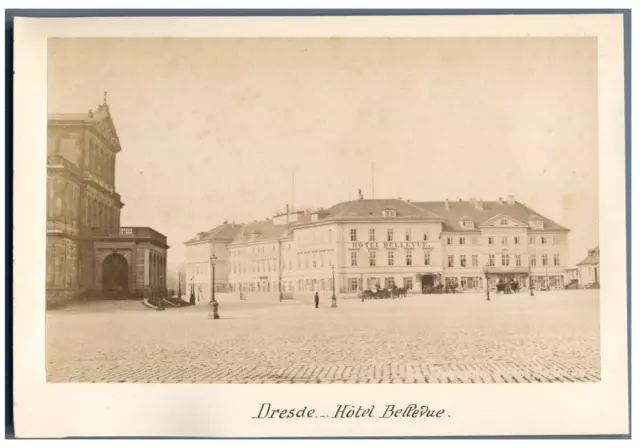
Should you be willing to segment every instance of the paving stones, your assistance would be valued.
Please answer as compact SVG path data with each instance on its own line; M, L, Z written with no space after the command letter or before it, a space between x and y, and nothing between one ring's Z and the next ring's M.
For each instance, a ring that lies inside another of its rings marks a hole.
M321 315L311 306L290 301L253 307L249 304L230 304L220 309L223 318L217 321L207 319L208 308L201 305L158 313L135 310L111 310L102 304L99 311L78 307L71 312L63 310L49 311L47 315L47 368L49 381L60 382L271 383L346 383L350 384L405 383L506 383L591 382L600 380L598 291L587 290L540 293L533 297L522 294L495 296L489 304L479 295L410 296L401 300L374 301L340 300L338 308L325 310Z

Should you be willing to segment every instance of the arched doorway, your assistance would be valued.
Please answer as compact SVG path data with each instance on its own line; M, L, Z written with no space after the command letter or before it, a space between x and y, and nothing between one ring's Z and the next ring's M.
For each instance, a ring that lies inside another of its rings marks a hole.
M120 299L128 297L128 281L129 273L128 262L122 255L116 254L110 254L103 262L102 271L103 297L110 299Z
M431 274L425 274L421 276L421 287L422 293L426 293L427 289L429 288L433 288L435 285L435 275Z

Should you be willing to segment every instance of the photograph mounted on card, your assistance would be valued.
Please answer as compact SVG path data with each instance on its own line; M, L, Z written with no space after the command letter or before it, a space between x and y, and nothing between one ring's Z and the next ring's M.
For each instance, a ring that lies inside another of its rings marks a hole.
M16 182L16 192L31 199L17 204L15 321L16 420L22 434L34 436L89 436L264 437L305 436L622 434L628 431L627 405L624 72L622 15L522 16L221 18L22 19L16 26L16 150L16 172L31 183ZM158 422L174 418L179 407L192 417L170 428ZM62 396L83 412L55 413ZM481 410L489 398L495 408L510 409L510 418ZM586 403L608 408L607 417L589 414ZM206 32L188 24L210 22ZM26 253L39 254L36 266ZM123 416L137 414L135 425Z

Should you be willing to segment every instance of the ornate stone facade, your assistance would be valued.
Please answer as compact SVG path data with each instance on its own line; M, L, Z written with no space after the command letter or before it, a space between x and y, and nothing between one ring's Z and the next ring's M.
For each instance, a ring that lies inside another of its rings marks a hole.
M120 227L120 212L124 205L115 187L116 156L122 148L106 101L88 114L51 114L48 120L47 176L47 262L46 277L47 305L51 307L59 306L78 297L90 298L107 297L137 297L148 296L163 289L166 279L166 258L168 246L165 236L148 227Z

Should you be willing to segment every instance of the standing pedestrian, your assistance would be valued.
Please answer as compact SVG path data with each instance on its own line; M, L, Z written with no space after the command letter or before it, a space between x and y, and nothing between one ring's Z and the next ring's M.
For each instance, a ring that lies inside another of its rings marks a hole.
M314 297L315 307L315 308L319 308L319 297L318 292L316 292Z

